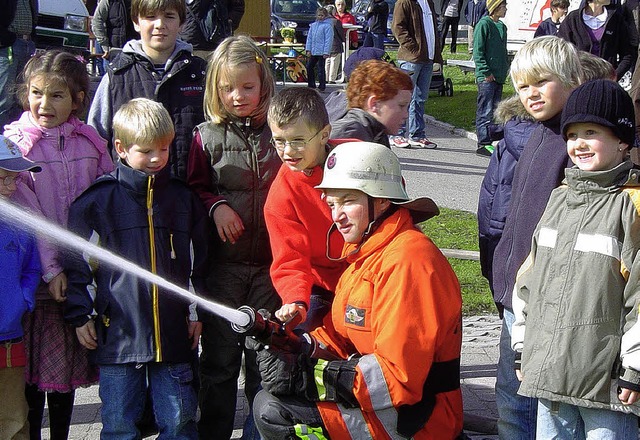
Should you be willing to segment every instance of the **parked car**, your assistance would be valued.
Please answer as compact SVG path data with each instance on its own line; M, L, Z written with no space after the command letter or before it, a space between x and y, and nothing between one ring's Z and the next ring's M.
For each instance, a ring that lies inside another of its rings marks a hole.
M41 49L58 48L78 53L83 53L87 51L89 46L89 14L85 5L82 0L39 0L38 22L35 30L37 47Z
M316 0L270 0L271 12L271 23L270 38L276 40L280 38L280 29L283 27L291 27L295 28L295 40L299 43L305 43L309 30L309 26L315 19L317 8L322 5Z
M360 0L355 2L351 10L352 15L356 18L356 23L363 28L358 30L358 36L360 44L362 44L364 39L365 31L367 27L367 21L365 17L368 8L372 0ZM393 12L396 0L386 0L389 6L389 14L387 24L387 36L384 43L391 44L397 44L396 40L391 29L393 16Z

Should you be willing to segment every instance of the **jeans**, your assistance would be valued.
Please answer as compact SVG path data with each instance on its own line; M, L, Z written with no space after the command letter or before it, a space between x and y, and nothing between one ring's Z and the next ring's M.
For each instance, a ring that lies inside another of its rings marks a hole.
M503 85L493 81L482 81L477 83L478 90L476 116L476 132L478 140L478 145L488 145L492 143L489 132L489 127L492 121L494 111L502 96Z
M18 118L21 114L22 110L15 95L16 83L16 79L19 73L21 73L26 63L35 52L35 44L30 40L24 40L19 37L9 49L9 47L0 49L0 90L3 90L0 94L0 127L10 123Z
M307 67L308 87L312 88L316 88L315 79L315 73L316 65L318 71L319 89L323 91L326 87L325 60L324 56L320 55L320 56L311 55L307 62Z
M253 408L254 420L260 434L265 440L276 439L287 439L300 438L295 435L295 425L305 425L310 427L323 428L322 418L314 402L294 396L274 396L263 389L256 395ZM309 436L308 438L317 438Z
M117 364L100 366L99 394L102 402L101 412L103 427L100 439L126 439L141 438L135 423L141 418L145 403L147 386L150 388L154 414L159 431L159 439L197 439L196 419L197 397L192 385L193 373L189 363L178 363L174 364L149 362L145 364Z
M385 50L384 43L386 35L383 33L376 33L366 32L363 43L363 47L373 47Z
M399 67L408 74L410 75L413 85L412 97L409 108L408 127L408 136L405 133L405 129L401 130L401 135L414 139L426 138L425 131L426 125L424 119L424 110L428 97L433 70L433 62L419 63L398 60Z
M638 418L634 415L605 409L585 408L565 403L555 402L539 398L537 431L539 440L549 439L587 440L638 440Z
M496 402L499 416L497 425L500 439L505 440L517 439L522 440L536 440L536 435L537 399L521 396L517 394L520 383L515 374L514 364L515 360L515 353L511 348L511 329L515 319L513 312L505 308L499 348L500 355L497 367L497 373L495 390L496 394Z

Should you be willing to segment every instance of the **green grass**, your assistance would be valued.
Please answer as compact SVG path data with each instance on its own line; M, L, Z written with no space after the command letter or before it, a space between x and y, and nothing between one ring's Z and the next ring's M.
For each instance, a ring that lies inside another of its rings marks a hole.
M437 246L441 248L478 251L477 221L475 215L467 212L441 208L440 215L420 225L424 233L431 238ZM496 313L496 309L486 280L481 273L480 265L478 261L449 258L450 263L460 282L463 300L463 315L468 316L479 314Z

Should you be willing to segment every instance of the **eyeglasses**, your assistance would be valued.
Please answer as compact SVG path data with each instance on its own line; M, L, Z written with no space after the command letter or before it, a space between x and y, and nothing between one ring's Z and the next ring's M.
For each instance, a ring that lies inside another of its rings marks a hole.
M2 184L6 187L10 186L10 185L16 181L17 177L18 176L7 176L5 177L0 177L0 181L2 181Z
M295 152L300 152L304 150L309 142L315 138L319 133L321 133L324 127L323 127L310 138L307 140L297 140L289 141L280 139L276 139L272 138L271 143L279 152L283 152L287 146Z

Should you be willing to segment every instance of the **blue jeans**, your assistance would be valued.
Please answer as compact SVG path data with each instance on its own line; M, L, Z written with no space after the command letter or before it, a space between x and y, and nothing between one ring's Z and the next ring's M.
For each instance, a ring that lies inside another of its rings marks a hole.
M373 47L385 50L384 43L386 35L383 33L376 33L366 32L363 43L363 47Z
M428 97L433 70L433 62L421 63L415 63L398 60L399 66L405 72L410 75L413 85L412 97L409 108L408 128L408 137L405 130L401 130L401 135L414 139L426 138L425 130L426 126L424 119L425 107Z
M555 402L544 399L539 399L537 433L538 439L581 440L585 439L592 440L638 440L638 418L634 415L605 409L585 408L565 403Z
M30 40L24 40L19 37L10 48L4 48L0 49L0 90L3 90L0 94L0 128L9 123L15 120L20 116L22 109L18 102L15 95L16 79L19 73L21 73L26 63L35 52L35 44Z
M141 418L145 402L147 385L150 389L155 418L159 431L159 439L197 439L196 419L197 397L192 385L193 373L189 363L180 363L174 364L149 362L145 364L117 364L100 366L99 394L102 402L101 412L103 427L100 439L128 439L141 438L135 423Z
M489 133L489 126L492 121L494 111L497 105L502 98L502 93L503 85L493 81L482 81L477 83L478 90L476 116L476 132L479 145L488 145L492 143Z
M511 348L511 329L515 319L513 312L505 308L499 348L500 355L497 367L497 374L495 390L496 394L496 402L499 416L498 421L498 432L501 440L536 440L536 435L537 399L517 395L520 383L516 376L514 367L515 359L515 353Z

